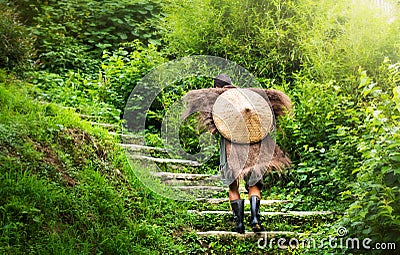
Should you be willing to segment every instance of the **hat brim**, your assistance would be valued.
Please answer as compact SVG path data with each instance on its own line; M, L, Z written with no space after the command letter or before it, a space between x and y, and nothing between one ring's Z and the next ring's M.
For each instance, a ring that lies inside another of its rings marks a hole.
M235 143L250 144L255 143L260 141L268 135L272 129L273 125L273 113L268 102L263 97L257 93L247 89L237 89L231 89L221 94L217 99L213 106L212 114L215 125L223 137Z

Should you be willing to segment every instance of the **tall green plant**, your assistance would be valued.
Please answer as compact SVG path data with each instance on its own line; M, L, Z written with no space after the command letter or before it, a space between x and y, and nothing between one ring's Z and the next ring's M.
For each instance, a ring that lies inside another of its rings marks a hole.
M0 20L0 68L6 68L11 69L20 65L27 65L30 58L33 57L35 50L33 49L34 39L25 26L20 22L19 17L15 14L15 10L4 4L0 2L0 14L2 18Z
M160 44L159 37L161 31L158 26L158 21L162 15L159 0L133 1L128 0L116 1L111 0L103 1L82 0L69 1L65 0L57 1L53 0L42 3L34 0L18 0L11 3L16 6L21 6L21 14L38 38L36 45L39 55L39 65L43 69L61 73L71 69L96 72L104 49L113 50L118 48L122 42L128 42L138 39L146 43ZM26 8L31 8L37 14L33 15Z
M293 189L298 189L308 195L314 195L315 199L311 202L315 205L328 203L326 201L341 201L340 193L346 189L349 182L353 182L355 177L351 174L360 159L360 155L357 151L358 137L362 131L359 127L363 118L363 114L353 99L352 95L345 93L338 82L332 81L322 83L311 80L305 75L298 74L289 92L294 104L293 114L280 119L278 123L282 131L277 133L277 141L290 155L293 163L292 167Z
M98 97L103 101L114 105L118 109L123 112L127 100L130 94L136 85L152 68L165 62L163 55L157 51L156 45L150 43L147 47L137 40L131 43L124 44L125 47L122 47L117 50L110 52L106 52L103 56L104 61L103 61L100 74L97 82L100 86L97 87Z
M363 78L359 88L363 90L364 98L368 103L364 110L366 115L363 125L365 131L358 145L358 150L362 155L362 159L358 168L353 171L357 176L357 182L352 184L349 192L343 194L353 196L355 201L348 210L348 215L343 222L349 226L351 235L359 238L364 237L372 238L374 242L400 242L400 207L398 203L400 199L400 129L400 63L392 64L387 60L379 70L380 74L379 83L375 83L366 73L362 73Z
M308 22L307 30L303 31L299 43L302 52L307 61L304 62L306 70L308 70L313 77L321 79L340 79L357 73L359 66L373 74L380 65L386 56L395 61L399 59L400 48L398 42L400 38L399 36L400 18L398 14L398 5L392 4L393 9L384 9L374 1L365 0L351 1L313 1L305 0L300 2L299 7L302 20Z
M207 54L225 57L242 65L256 75L284 80L287 75L300 69L301 62L300 56L297 48L296 39L300 31L304 30L302 22L296 19L296 10L295 1L283 1L279 0L267 1L256 1L252 0L242 1L174 1L166 7L167 16L165 26L169 32L164 35L172 54L180 56L190 54Z

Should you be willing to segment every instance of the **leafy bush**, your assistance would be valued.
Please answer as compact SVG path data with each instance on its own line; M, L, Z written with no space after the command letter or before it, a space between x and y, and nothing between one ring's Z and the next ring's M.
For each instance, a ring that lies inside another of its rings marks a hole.
M138 41L124 44L125 47L111 52L104 52L103 59L100 69L96 74L87 74L78 72L71 70L63 74L57 74L44 71L29 72L29 78L36 85L38 89L35 93L41 100L59 103L65 106L72 107L80 109L81 113L103 117L109 121L115 121L120 119L124 110L126 102L130 94L138 82L155 66L161 64L165 61L161 53L158 52L155 45L151 44L147 47Z
M342 210L346 210L348 214L339 222L347 228L351 237L364 238L370 238L377 242L399 242L399 207L396 203L400 198L399 150L400 146L399 131L399 98L400 72L399 64L386 60L376 71L375 82L362 68L358 72L358 78L344 81L358 84L358 90L356 94L343 93L343 88L334 82L323 84L310 81L302 76L296 79L300 82L293 85L292 96L296 100L294 116L280 120L283 131L277 138L290 153L294 162L290 182L284 187L299 191L297 196L312 195L311 205L328 204L333 200L342 203Z
M36 89L29 92L35 95L39 100L44 101L57 103L67 107L72 107L79 110L80 113L87 115L96 116L110 122L114 122L120 119L120 113L114 106L103 101L99 96L99 92L98 81L96 76L85 75L71 71L62 76L62 75L51 73L45 71L29 72L29 76Z
M301 61L296 42L299 32L305 29L300 21L295 19L296 15L295 5L293 1L286 1L284 5L279 0L267 1L259 1L252 0L248 1L172 1L171 5L166 6L167 15L165 25L169 33L164 34L171 54L180 56L190 54L203 54L224 57L236 62L251 71L254 75L277 79L281 81L286 79L288 75L300 69Z
M299 192L303 195L313 197L311 201L307 201L310 207L326 205L334 201L343 205L350 201L342 201L340 193L347 189L348 183L356 180L352 173L361 156L357 151L358 137L363 131L359 128L363 115L351 94L344 93L340 83L333 81L322 83L310 80L307 76L297 75L295 81L291 86L290 94L294 104L293 114L280 119L278 123L282 131L277 133L277 143L289 153L294 164L285 187Z
M147 47L139 41L137 40L131 43L127 43L117 50L110 52L105 52L103 56L104 61L103 61L98 82L99 86L97 88L98 97L102 100L113 105L123 113L127 99L138 82L153 68L165 62L166 61L162 54L158 52L156 46L150 43Z
M397 8L387 12L369 1L360 0L356 1L311 1L307 0L291 1L256 1L252 0L244 1L196 1L173 1L165 7L167 15L165 22L165 26L169 33L165 33L165 40L172 56L180 56L190 54L206 54L224 57L236 62L251 71L255 76L274 79L278 82L292 81L292 74L300 70L311 78L324 82L331 80L343 79L350 75L356 75L359 66L371 72L382 62L385 56L391 57L394 61L398 59L399 54L398 35L399 18Z
M15 13L13 9L0 2L0 13L1 17L0 24L0 68L4 68L11 69L20 65L27 65L29 59L33 57L34 53L34 49L33 46L34 40L31 35L23 24L19 21L19 17Z
M103 1L95 1L87 0L81 1L55 0L43 2L32 0L18 0L11 3L16 6L21 6L21 14L38 38L36 45L38 51L41 68L53 72L60 73L70 70L86 70L93 73L97 71L103 51L107 49L111 51L117 49L122 42L128 42L138 39L146 43L160 44L159 37L161 31L157 24L161 14L160 2L156 0L136 1L115 1L111 0ZM27 11L32 8L34 12Z
M298 7L301 20L307 23L306 30L300 33L302 34L297 43L305 61L303 61L305 70L310 72L311 77L322 79L345 79L350 75L356 75L360 66L373 75L377 69L387 56L394 61L399 61L400 48L397 42L399 40L398 29L400 23L398 8L396 4L388 0L386 3L391 3L392 9L386 9L375 1L364 0L352 1L340 1L300 1Z
M366 117L363 121L362 126L365 131L360 138L357 149L362 155L359 166L352 172L357 175L357 181L351 185L348 192L343 196L353 196L355 201L348 210L349 215L342 221L350 226L352 235L359 238L364 237L370 238L377 242L400 242L400 207L398 203L400 196L400 149L400 122L400 63L392 64L387 60L379 69L380 77L377 84L363 72L363 81L359 86L363 91L364 99L367 105L363 110Z

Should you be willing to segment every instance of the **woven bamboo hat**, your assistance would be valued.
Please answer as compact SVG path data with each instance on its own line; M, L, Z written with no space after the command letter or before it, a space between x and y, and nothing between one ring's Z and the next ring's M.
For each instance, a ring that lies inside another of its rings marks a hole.
M260 95L250 90L236 88L238 89L230 89L220 95L217 99L213 106L212 115L216 126L221 135L232 142L246 144L260 142L272 130L273 124L273 114L268 102Z

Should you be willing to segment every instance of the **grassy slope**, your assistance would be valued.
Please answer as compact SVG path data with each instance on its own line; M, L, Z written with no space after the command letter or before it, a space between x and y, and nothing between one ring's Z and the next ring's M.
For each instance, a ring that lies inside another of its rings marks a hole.
M179 218L171 218L168 226L154 220L156 215L179 213L181 209L172 201L165 201L146 190L130 171L123 154L115 145L115 141L102 130L93 128L82 120L74 113L52 104L43 104L27 96L32 88L27 84L12 80L1 73L0 84L0 242L0 253L17 254L35 253L40 254L148 254L158 250L167 252L181 249L175 244L171 233L182 225Z

